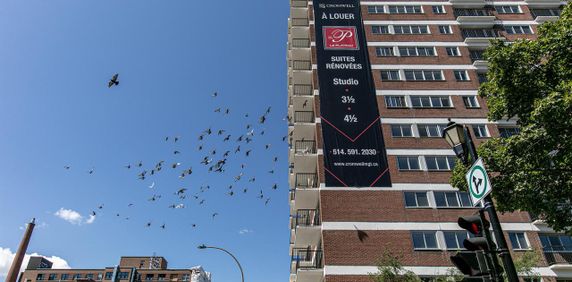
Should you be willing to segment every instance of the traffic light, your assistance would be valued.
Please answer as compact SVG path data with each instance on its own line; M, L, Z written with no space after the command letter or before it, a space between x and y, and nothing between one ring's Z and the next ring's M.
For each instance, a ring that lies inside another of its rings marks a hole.
M465 281L490 281L491 277L495 276L496 270L491 255L491 250L494 250L496 247L490 239L488 229L490 226L489 222L484 218L484 213L479 215L459 217L458 221L458 225L473 235L463 240L463 245L467 251L462 251L451 257L452 262L465 276Z

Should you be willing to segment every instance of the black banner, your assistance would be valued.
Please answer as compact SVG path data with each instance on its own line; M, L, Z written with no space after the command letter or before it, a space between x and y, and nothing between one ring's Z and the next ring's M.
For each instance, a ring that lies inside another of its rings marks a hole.
M321 117L324 145L326 187L391 187L391 182L388 167L374 85L369 61L365 34L361 17L359 0L313 0L315 25Z

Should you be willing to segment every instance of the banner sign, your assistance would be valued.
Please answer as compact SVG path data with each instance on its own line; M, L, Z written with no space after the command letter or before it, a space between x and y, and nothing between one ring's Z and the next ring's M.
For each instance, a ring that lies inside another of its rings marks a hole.
M365 35L361 17L359 0L313 0L315 26L317 61L322 129L323 134L326 182L326 187L390 187L391 184L375 91L368 55Z

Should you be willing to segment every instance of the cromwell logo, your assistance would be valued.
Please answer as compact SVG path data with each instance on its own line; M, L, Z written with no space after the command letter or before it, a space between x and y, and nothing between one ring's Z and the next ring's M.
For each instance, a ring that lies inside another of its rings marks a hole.
M356 32L356 27L331 27L326 26L323 27L324 45L324 49L352 50L359 50Z

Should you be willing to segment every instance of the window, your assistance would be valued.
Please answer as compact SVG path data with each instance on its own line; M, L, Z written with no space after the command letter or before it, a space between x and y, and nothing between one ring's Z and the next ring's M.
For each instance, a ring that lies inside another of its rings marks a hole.
M572 237L565 235L539 235L542 245L544 252L555 252L568 251L566 252L572 251Z
M399 71L397 70L381 70L381 79L386 81L399 80L400 80Z
M376 55L379 57L395 56L394 53L393 47L376 47Z
M429 203L427 195L427 192L404 192L405 202L406 207L429 207Z
M560 16L561 14L561 10L559 9L531 9L530 11L533 16L533 17L544 16Z
M375 34L389 34L389 29L387 25L374 25L376 26L372 26L372 33Z
M459 47L446 47L446 51L448 56L461 56L460 52L458 48Z
M472 61L481 60L485 60L484 54L484 50L470 50L470 59L471 57Z
M48 280L56 280L57 278L57 274L53 273L51 273L50 275L49 273Z
M488 79L487 78L486 73L478 73L477 75L479 83L482 83L480 84L487 82Z
M451 170L453 169L455 165L456 159L454 156L426 156L425 158L428 170L445 170L443 171Z
M449 250L457 250L464 249L463 245L463 241L468 238L472 236L469 232L463 231L443 231L446 247Z
M490 137L486 125L482 124L474 124L476 125L472 125L473 130L476 137L479 138L485 138Z
M405 70L405 76L406 80L415 81L435 81L444 80L443 77L442 72L439 70Z
M395 34L428 34L428 27L425 25L396 25L395 24L394 29Z
M384 13L384 6L368 6L368 13L371 14L380 14Z
M111 272L106 272L105 275L105 280L111 280L112 276L113 273Z
M412 234L413 245L415 250L430 249L438 249L438 246L436 238L436 232L434 231L413 231Z
M164 281L166 278L166 274L158 274L158 281Z
M497 31L498 30L490 29L462 29L462 33L464 38L471 38L482 37L487 38L498 37L499 35Z
M397 157L398 169L401 170L420 170L419 159L417 156L399 156Z
M532 34L532 31L530 26L518 26L514 25L516 26L505 26L504 28L507 34Z
M72 280L75 280L83 278L82 277L82 275L77 273L73 275Z
M434 47L399 47L399 52L400 56L435 56L435 51Z
M440 5L436 5L438 6L432 6L432 10L434 14L445 14L446 12L444 8L444 6Z
M468 108L479 108L479 106L478 101L476 96L464 96L462 97L465 107Z
M436 204L438 208L453 208L466 207L468 208L473 207L471 200L467 192L453 191L449 192L440 191L442 192L436 191L434 193Z
M146 274L145 279L146 281L150 281L153 280L154 276L154 274Z
M93 279L94 275L91 273L87 274L86 273L86 278L89 279Z
M404 96L385 96L385 98L386 106L389 108L402 108L406 107L405 98Z
M182 277L182 281L189 281L190 279L190 274L183 274Z
M422 11L421 6L405 5L389 5L388 8L389 14L418 14L422 13Z
M520 133L520 129L517 127L499 127L498 129L501 137L504 138L508 138L514 135L518 135Z
M519 6L513 5L509 6L495 6L495 9L498 14L512 14L521 13Z
M466 70L454 70L453 72L455 77L457 81L468 81L470 80L468 74Z
M441 138L443 130L446 126L447 125L435 124L420 124L418 125L419 133L420 137L436 137Z
M448 96L413 96L411 97L412 107L415 108L447 108L451 107L451 104Z
M103 273L98 273L97 276L97 280L102 280L103 276Z
M395 125L391 125L392 138L393 137L413 137L412 131L411 128L411 124L399 124Z
M509 236L513 250L525 250L529 249L529 246L527 240L526 240L524 232L509 232Z
M68 280L69 276L69 274L61 274L61 280Z
M39 273L41 274L37 274L36 280L44 280L45 274Z
M438 28L439 28L439 32L442 34L452 34L452 30L450 26L448 25L439 25Z
M118 275L118 279L124 280L128 279L129 275L129 272L119 272Z

